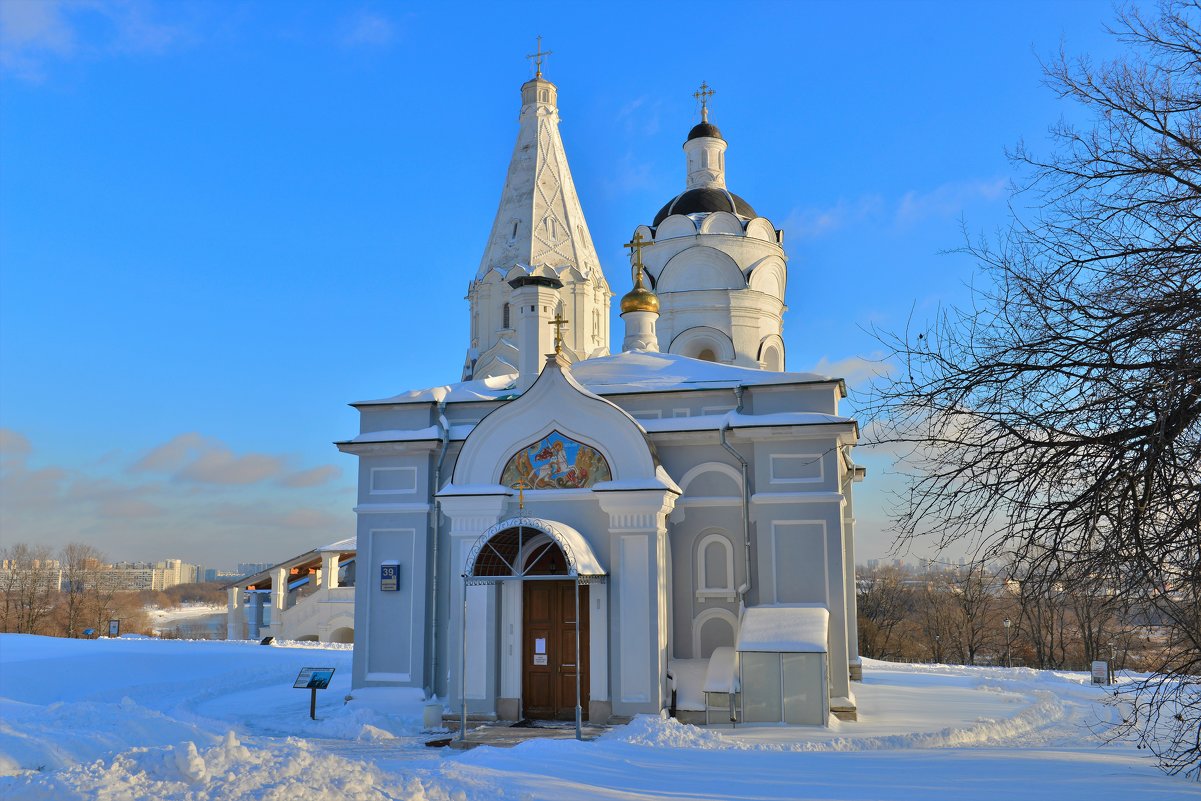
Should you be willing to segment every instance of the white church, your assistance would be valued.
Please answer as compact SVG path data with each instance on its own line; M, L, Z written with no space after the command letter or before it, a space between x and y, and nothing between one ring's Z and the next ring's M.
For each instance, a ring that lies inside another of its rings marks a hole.
M581 720L600 722L671 708L674 694L705 694L713 722L826 724L830 716L857 717L852 681L862 674L857 648L852 487L865 473L852 459L858 424L838 411L846 388L842 379L787 371L782 331L787 270L782 232L726 186L726 139L708 119L708 87L700 87L701 118L684 141L686 183L632 234L629 269L616 270L624 332L619 353L610 350L610 286L592 241L560 137L556 86L542 76L540 58L536 76L522 86L517 138L494 223L469 289L470 340L460 382L352 404L360 413L360 433L336 445L359 460L353 686L421 688L466 720Z

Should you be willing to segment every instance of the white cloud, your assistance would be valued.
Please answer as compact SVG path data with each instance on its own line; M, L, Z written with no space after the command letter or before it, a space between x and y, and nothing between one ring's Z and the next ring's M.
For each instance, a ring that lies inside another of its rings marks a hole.
M333 465L325 465L314 468L296 472L283 476L279 482L281 486L295 488L303 488L319 486L335 480L341 476L341 469Z
M627 132L651 136L660 131L662 101L657 99L652 100L645 96L640 96L629 101L618 110L615 119L622 124Z
M119 54L163 52L182 38L182 29L154 20L155 7L141 0L4 0L0 5L0 68L23 79L36 82L45 79L45 66L49 61Z
M112 558L156 560L172 556L213 566L231 566L238 561L264 561L283 558L311 546L340 539L353 531L352 488L339 481L343 471L332 464L301 470L287 469L294 456L259 453L236 453L219 441L194 432L182 434L144 453L129 467L129 457L98 460L85 455L71 465L38 465L39 450L22 432L0 428L0 527L4 543L37 542L57 549L71 541L90 543Z
M391 44L396 37L396 28L388 18L381 15L367 12L359 12L345 23L340 40L341 44L352 47L359 46L385 46Z
M33 450L29 439L22 434L10 428L0 428L0 462L7 461L24 461Z
M230 485L251 484L278 477L285 471L285 459L279 456L257 453L236 454L221 442L192 432L179 435L149 451L130 467L130 472L170 472L174 481Z
M152 471L166 471L178 469L184 465L194 452L209 446L209 442L198 433L189 432L178 435L167 442L152 449L130 467L131 472Z
M174 477L176 481L191 481L215 484L251 484L275 477L284 469L283 460L278 457L252 453L239 456L227 449L212 449L204 452L176 473Z
M909 225L929 218L950 217L958 216L971 202L996 200L1004 196L1008 181L1005 177L989 180L980 180L945 183L927 192L909 191L900 199L894 220L900 225Z
M830 362L824 355L812 369L812 372L845 380L849 387L855 387L866 383L874 378L886 375L894 369L888 362L884 361L880 353L871 358L852 356Z
M877 213L884 206L882 197L877 194L866 194L851 200L841 198L832 206L821 208L812 207L804 208L794 208L784 219L782 227L786 235L786 240L802 240L820 238L846 226L855 224Z

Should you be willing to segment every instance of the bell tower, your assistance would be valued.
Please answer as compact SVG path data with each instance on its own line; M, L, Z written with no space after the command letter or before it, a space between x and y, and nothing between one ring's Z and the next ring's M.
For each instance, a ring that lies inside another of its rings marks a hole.
M476 275L469 286L467 295L471 308L471 341L463 371L464 380L519 373L526 364L539 371L549 350L527 355L522 349L542 346L547 323L558 315L570 321L559 350L568 362L608 354L610 291L594 247L570 171L560 135L556 85L544 78L542 68L549 51L543 51L540 36L537 51L529 56L535 68L534 77L522 85L517 138L500 199L497 214ZM519 323L534 314L538 320L528 320L534 333L522 336Z

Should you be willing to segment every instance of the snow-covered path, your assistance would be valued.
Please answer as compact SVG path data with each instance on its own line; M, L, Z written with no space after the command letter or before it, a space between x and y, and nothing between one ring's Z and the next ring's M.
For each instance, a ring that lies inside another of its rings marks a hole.
M1159 774L1147 758L1126 744L1103 746L1094 733L1112 714L1085 674L869 662L857 691L861 720L825 728L703 729L653 717L640 718L592 743L535 740L513 749L480 748L467 752L425 748L420 731L421 697L409 692L349 691L350 650L345 646L264 647L249 643L131 639L86 641L0 635L0 799L63 801L74 799L160 799L164 801L353 799L357 801L467 799L842 799L1035 799L1107 801L1201 799L1201 786ZM331 688L319 694L318 721L308 720L308 693L290 686L301 666L337 667Z

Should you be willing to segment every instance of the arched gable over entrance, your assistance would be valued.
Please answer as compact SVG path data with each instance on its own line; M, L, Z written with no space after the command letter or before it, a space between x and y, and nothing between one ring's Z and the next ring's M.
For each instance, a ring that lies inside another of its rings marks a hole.
M629 414L611 402L588 391L579 384L559 358L552 356L548 360L538 380L520 397L490 413L474 429L465 442L454 467L453 482L454 487L501 486L506 468L518 453L543 440L557 435L593 451L602 458L612 481L655 480L657 461L646 433Z
M567 561L566 571L556 578L572 578L584 583L604 580L606 573L588 542L577 530L564 524L533 517L518 517L501 521L485 531L468 552L462 573L468 583L492 583L499 580L527 578L534 560L530 559L529 546L546 534L559 547Z

